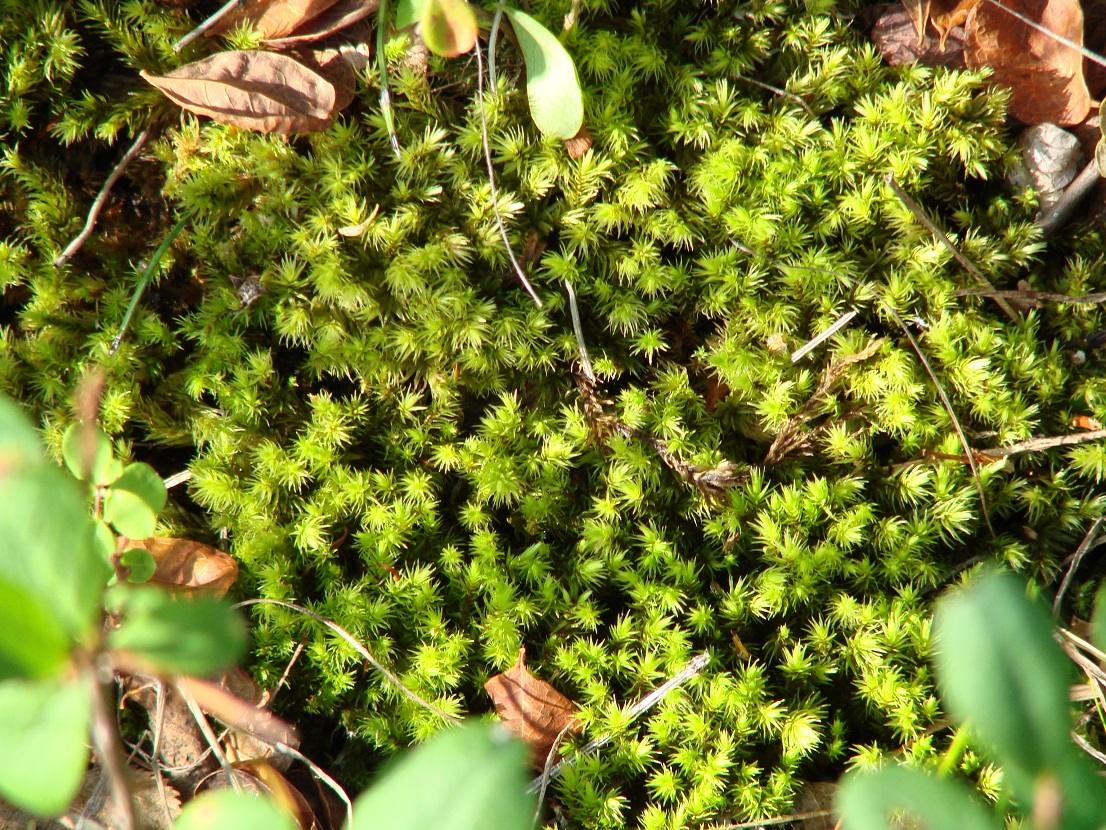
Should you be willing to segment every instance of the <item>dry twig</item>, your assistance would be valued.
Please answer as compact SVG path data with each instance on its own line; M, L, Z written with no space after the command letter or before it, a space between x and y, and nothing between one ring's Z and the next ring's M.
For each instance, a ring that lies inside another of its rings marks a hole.
M91 235L95 227L98 217L104 206L113 187L129 164L138 156L149 137L149 128L142 130L122 158L111 172L101 188L89 211L85 224L82 230L66 247L63 251L54 261L55 267L62 267L73 255L77 253Z
M678 672L662 685L623 711L627 726L654 706L675 689L702 671L710 661L711 656L709 651L704 651L693 658ZM608 733L589 742L582 747L571 757L562 760L542 775L532 781L528 789L529 794L537 792L551 780L557 778L563 769L575 763L577 759L593 753L613 740L614 734Z
M259 598L242 601L235 605L234 608L263 604L277 605L303 614L326 626L352 647L402 693L414 702L444 719L454 723L460 723L461 719L445 712L425 700L408 688L391 672L387 669L355 638L337 624L306 608L292 603L273 599Z
M1106 429L1099 429L1064 435L1033 438L1005 447L990 448L982 451L985 455L1000 458L1027 452L1037 452L1064 446L1071 446L1098 440L1106 437Z
M894 178L893 174L888 173L884 179L900 200L910 211L953 255L956 259L973 277L981 286L985 287L991 291L995 290L993 285L987 278L951 241L945 233L932 222L918 203L904 191ZM995 302L1013 322L1020 321L1020 316L1002 297L995 297Z

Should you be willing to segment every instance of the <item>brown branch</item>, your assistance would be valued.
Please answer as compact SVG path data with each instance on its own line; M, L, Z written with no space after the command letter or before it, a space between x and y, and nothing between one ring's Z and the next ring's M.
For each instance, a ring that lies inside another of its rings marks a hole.
M111 190L126 168L141 151L149 137L149 128L141 131L123 157L111 172L101 188L89 211L85 225L82 230L66 247L63 251L54 261L55 267L61 267L80 249L91 235L95 227L99 215L107 200Z
M987 278L951 241L945 233L932 222L918 203L904 191L894 178L893 174L889 173L884 177L886 182L900 200L910 211L953 255L956 259L976 280L982 286L994 291L994 286ZM1020 315L1001 297L993 297L996 303L1012 321L1016 322L1020 321Z
M1078 433L1056 436L1032 438L1009 446L988 449L981 451L989 456L1000 457L1005 457L1026 452L1037 452L1064 446L1071 446L1106 438L1106 428Z
M1057 293L1028 290L993 290L981 288L959 289L952 292L952 296L956 297L969 296L983 296L991 298L999 298L1021 300L1032 302L1053 302L1070 304L1085 305L1106 303L1106 292L1100 292L1084 295L1075 296Z

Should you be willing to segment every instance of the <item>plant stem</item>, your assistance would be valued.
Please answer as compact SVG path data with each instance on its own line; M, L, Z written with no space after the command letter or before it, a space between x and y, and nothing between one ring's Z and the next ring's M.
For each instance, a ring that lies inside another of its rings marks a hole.
M183 229L191 217L187 213L173 227L166 238L155 251L139 281L129 306L120 325L120 329L113 341L109 351L109 355L114 355L118 348L127 329L140 300L151 278L154 271L171 244Z

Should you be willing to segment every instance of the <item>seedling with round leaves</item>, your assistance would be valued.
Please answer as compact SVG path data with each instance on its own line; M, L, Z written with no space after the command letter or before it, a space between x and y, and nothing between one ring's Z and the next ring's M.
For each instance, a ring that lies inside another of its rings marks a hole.
M155 564L150 554L141 548L127 548L116 557L116 538L112 528L123 537L141 539L152 537L156 529L156 517L166 503L167 491L160 477L147 463L135 462L125 465L115 457L110 440L94 425L72 424L63 435L62 453L67 467L91 492L95 522L95 544L97 551L123 573L128 581L138 583L147 581L154 574Z
M165 490L149 466L117 462L105 435L94 429L71 429L64 442L65 462L84 483L85 491L61 470L47 462L35 430L14 403L0 397L0 535L8 545L0 561L0 798L44 818L63 814L77 792L88 765L90 734L100 760L116 753L112 716L100 675L105 666L139 669L154 676L209 675L233 663L243 652L246 640L242 619L222 600L202 596L181 602L159 588L118 583L105 589L114 572L104 542L114 551L114 536L104 519L90 517L84 496L91 487L99 506L124 493L123 507L112 513L127 528L135 520L151 534L157 511L165 503ZM121 557L141 568L140 556ZM113 623L104 625L108 611Z

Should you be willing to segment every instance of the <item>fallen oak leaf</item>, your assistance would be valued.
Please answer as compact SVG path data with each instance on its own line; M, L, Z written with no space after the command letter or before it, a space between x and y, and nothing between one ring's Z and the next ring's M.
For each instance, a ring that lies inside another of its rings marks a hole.
M520 651L516 664L506 672L493 676L483 686L494 702L498 715L508 729L531 747L535 766L542 767L562 732L577 734L583 729L576 716L577 706L548 683L533 676L526 668L524 647Z
M142 70L141 76L180 106L190 111L211 117L218 121L261 132L285 134L323 130L327 126L336 110L336 89L327 79L286 55L261 51L230 51L215 54L206 59L186 65L163 76L153 76Z
M238 576L238 566L235 560L226 553L204 544L192 540L161 537L153 537L142 540L132 540L120 536L117 549L121 552L133 548L145 549L154 560L155 570L148 582L173 590L204 591L223 598Z
M339 0L335 4L320 15L294 30L291 34L277 38L266 38L261 42L268 47L279 50L323 39L364 19L377 12L381 0Z
M992 67L993 81L1011 89L1010 115L1023 123L1031 125L1048 122L1062 126L1078 124L1086 118L1093 103L1083 75L1083 58L1079 52L1027 25L1006 11L983 1L972 8L965 22L965 58L969 68ZM1081 46L1083 39L1083 14L1078 0L1020 0L1011 7L1047 29Z
M259 33L264 40L281 38L292 33L302 26L318 17L336 4L339 0L252 0L229 13L206 32L207 36L224 35L239 26L249 26Z

